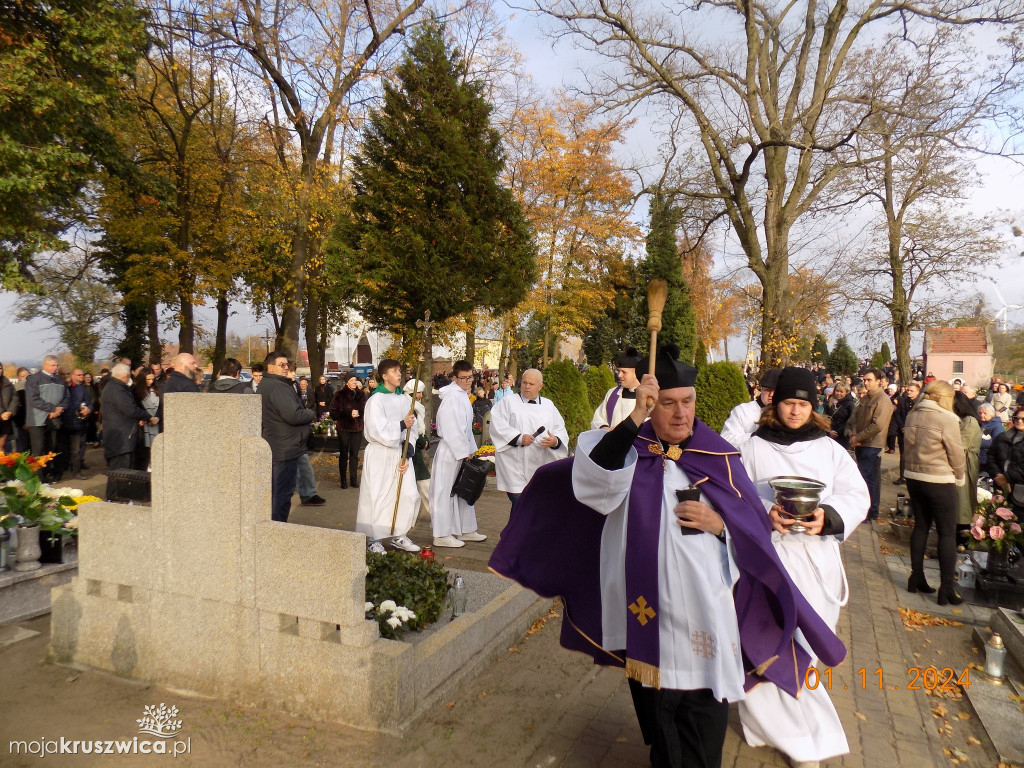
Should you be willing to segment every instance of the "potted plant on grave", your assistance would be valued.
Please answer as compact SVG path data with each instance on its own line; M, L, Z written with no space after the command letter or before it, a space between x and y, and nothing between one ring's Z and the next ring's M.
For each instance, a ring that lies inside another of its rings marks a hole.
M1006 505L1006 498L1000 493L993 494L985 489L978 488L978 502L970 529L964 532L967 547L972 550L983 550L988 552L985 569L990 576L1005 578L1011 564L1009 560L1011 551L1024 542L1024 534L1020 523L1015 513Z
M39 569L41 555L40 534L46 535L52 548L56 537L62 544L65 536L75 535L77 531L75 512L79 503L98 499L86 496L78 489L54 487L41 481L36 472L53 459L53 455L34 457L27 454L10 454L0 456L0 526L6 529L17 528L18 538L17 561L13 568L19 572Z
M397 639L407 631L421 631L439 618L445 607L450 586L447 570L433 559L402 552L391 552L384 555L367 553L367 571L365 585L365 606L366 618L377 622L382 638Z

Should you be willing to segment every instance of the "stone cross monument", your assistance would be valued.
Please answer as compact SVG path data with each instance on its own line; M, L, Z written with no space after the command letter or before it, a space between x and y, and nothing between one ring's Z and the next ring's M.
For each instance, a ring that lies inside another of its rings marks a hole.
M74 581L52 592L51 658L178 689L227 698L243 704L284 710L300 716L400 733L419 712L461 678L471 658L507 640L523 624L520 616L537 597L510 585L504 602L516 601L517 613L493 628L462 617L443 628L430 642L416 645L379 638L376 622L364 619L365 537L352 532L276 522L270 520L271 452L261 437L261 401L258 395L172 394L165 399L165 430L152 445L152 507L97 503L83 506L80 517L79 571ZM447 642L468 632L481 637L452 649Z

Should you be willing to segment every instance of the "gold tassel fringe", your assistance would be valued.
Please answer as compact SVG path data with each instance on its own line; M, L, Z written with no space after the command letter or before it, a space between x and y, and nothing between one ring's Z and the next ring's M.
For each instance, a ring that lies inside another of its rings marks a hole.
M627 657L625 670L627 678L639 681L644 685L658 689L660 689L660 671L658 667Z

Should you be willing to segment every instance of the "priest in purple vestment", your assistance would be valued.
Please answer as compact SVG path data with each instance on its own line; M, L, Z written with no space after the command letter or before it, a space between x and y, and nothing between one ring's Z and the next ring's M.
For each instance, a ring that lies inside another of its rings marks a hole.
M491 569L545 596L560 596L564 604L562 646L590 654L597 663L625 667L643 735L654 766L720 766L728 718L728 702L742 699L744 690L766 679L795 696L801 687L811 658L793 636L798 629L821 660L831 667L843 661L845 648L795 588L771 543L771 531L757 494L740 463L738 452L695 417L695 369L678 361L678 349L663 347L656 360L655 376L644 375L632 414L610 432L594 431L580 435L575 457L542 467L524 491L492 557ZM649 369L645 359L637 368Z

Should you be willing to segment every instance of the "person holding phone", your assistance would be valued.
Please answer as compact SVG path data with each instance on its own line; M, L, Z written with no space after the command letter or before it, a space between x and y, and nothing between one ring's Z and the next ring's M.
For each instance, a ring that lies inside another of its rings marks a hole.
M538 369L528 369L522 373L520 393L503 398L492 407L490 433L495 449L497 489L506 492L513 509L519 496L538 468L555 460L567 457L569 439L564 420L552 401L539 396L543 385L543 375Z
M829 437L829 422L825 416L814 412L817 391L814 373L800 367L786 367L778 376L771 406L765 409L751 438L740 446L743 466L756 487L772 527L772 543L796 585L820 617L834 630L842 607L848 600L848 587L838 547L867 515L870 499L867 486L850 454ZM844 730L825 686L804 690L798 699L783 694L774 684L755 687L739 705L745 740L752 746L772 746L789 756L794 766L809 765L850 752ZM789 532L795 522L777 502L769 481L780 476L801 476L826 484L805 534Z

